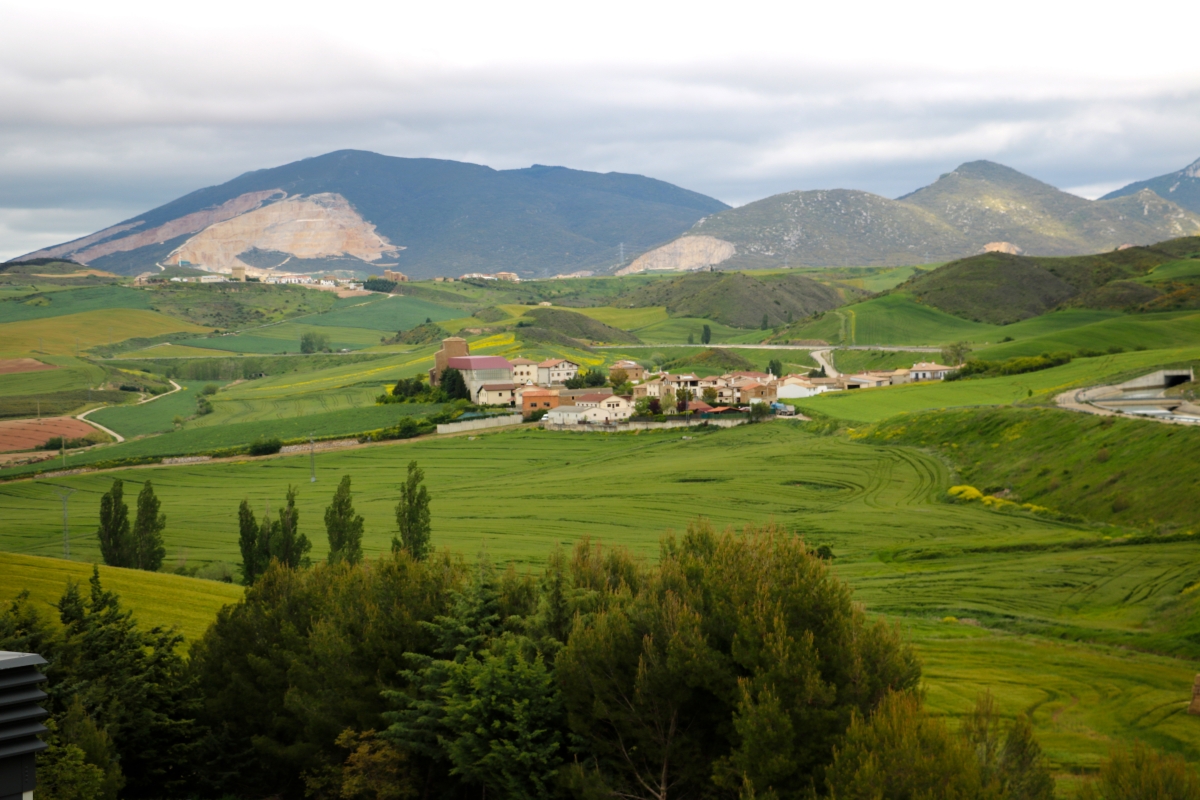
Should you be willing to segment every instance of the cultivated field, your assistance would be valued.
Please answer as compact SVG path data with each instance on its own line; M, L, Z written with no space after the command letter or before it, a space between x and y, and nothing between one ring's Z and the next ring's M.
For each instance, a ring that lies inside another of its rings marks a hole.
M39 419L0 420L0 452L8 452L31 449L41 446L50 439L56 437L65 437L69 439L82 438L96 432L96 429L84 422L71 417L48 417Z
M111 309L88 311L61 316L35 319L0 324L0 353L19 355L34 353L69 355L83 352L90 347L118 342L137 337L148 337L177 332L201 332L207 330L189 322L178 320L156 312L142 309Z

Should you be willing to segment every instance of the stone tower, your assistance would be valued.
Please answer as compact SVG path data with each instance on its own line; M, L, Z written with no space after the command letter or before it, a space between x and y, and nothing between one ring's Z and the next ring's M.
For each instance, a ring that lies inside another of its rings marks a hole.
M445 369L450 358L465 356L469 355L469 345L465 339L458 337L451 337L443 340L442 347L435 355L435 365L429 372L430 386L437 386L440 380L440 376Z

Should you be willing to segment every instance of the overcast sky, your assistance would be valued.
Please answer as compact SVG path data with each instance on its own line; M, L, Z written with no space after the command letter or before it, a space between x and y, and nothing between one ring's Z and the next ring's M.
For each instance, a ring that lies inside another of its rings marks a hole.
M895 198L968 160L993 159L1086 197L1182 167L1200 157L1200 63L1191 44L1200 18L1198 3L1116 4L1036 2L702 2L506 3L304 2L0 2L0 259L92 232L193 190L243 173L342 148L463 160L504 168L543 164L646 174L738 204L791 189L858 188Z

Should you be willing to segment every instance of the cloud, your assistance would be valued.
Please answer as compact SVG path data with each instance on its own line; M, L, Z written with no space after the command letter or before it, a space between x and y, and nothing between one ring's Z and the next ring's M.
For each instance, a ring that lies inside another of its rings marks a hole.
M12 252L56 229L67 239L243 172L351 146L395 155L449 158L509 168L542 163L647 174L739 204L791 189L850 187L897 197L964 162L987 157L1063 187L1112 186L1178 169L1200 155L1200 73L1178 48L1153 59L1101 58L1163 22L1149 9L1120 28L1022 0L998 20L950 3L868 3L828 9L754 2L739 6L610 3L598 11L546 3L377 6L352 0L337 5L214 3L168 10L158 4L55 4L50 10L0 2L7 22L0 36L0 207L59 211L9 212L0 235L0 252Z

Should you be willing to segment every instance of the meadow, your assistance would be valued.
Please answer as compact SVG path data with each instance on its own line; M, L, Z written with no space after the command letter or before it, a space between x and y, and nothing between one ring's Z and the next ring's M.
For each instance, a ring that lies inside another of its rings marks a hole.
M102 367L86 360L67 356L47 356L38 359L44 363L55 365L58 369L5 374L0 379L0 397L26 395L39 395L86 389L91 386L96 386L105 380L106 372Z
M183 389L154 399L147 403L102 408L90 414L88 418L128 438L173 430L175 417L189 417L197 411L197 396L206 384L198 381L191 381L181 385Z
M820 339L835 344L862 345L902 345L935 346L957 341L996 341L1005 335L1002 327L961 319L916 302L907 293L895 292L827 312L817 319L790 328L780 337L790 339Z
M56 292L42 293L0 302L0 323L6 323L48 318L91 311L118 309L151 309L151 298L148 292L117 285L107 285Z
M430 319L435 322L460 317L462 311L417 298L398 295L378 295L369 298L357 297L344 299L331 311L303 318L304 324L340 328L358 328L391 333L412 328Z
M118 342L135 337L149 337L178 332L204 332L208 329L152 311L143 309L106 309L14 322L0 323L0 354L26 355L33 353L43 353L51 355L73 355L84 352L90 347Z
M940 354L916 351L870 350L836 350L832 352L833 364L839 372L852 373L870 370L893 370L899 368L911 368L915 362L940 360Z
M96 558L94 533L99 498L116 476L128 480L127 495L143 480L152 480L168 518L167 551L197 561L238 561L236 512L243 498L259 513L278 509L288 485L299 487L300 530L312 540L314 559L327 552L321 517L341 474L352 475L356 509L366 518L365 550L370 557L389 550L398 485L411 458L421 463L431 493L434 543L472 557L484 550L495 560L537 570L554 544L569 546L584 535L653 558L660 535L703 514L719 527L774 522L834 551L834 567L872 612L885 614L906 628L924 661L930 708L952 716L966 712L980 689L992 689L1006 711L1028 710L1059 770L1091 768L1113 742L1140 738L1164 749L1200 759L1200 731L1184 715L1200 642L1173 629L1181 615L1162 612L1195 596L1187 591L1200 580L1199 545L1189 541L1121 542L1123 530L941 502L952 477L943 462L910 447L812 435L800 423L776 422L722 431L628 435L565 434L528 430L413 441L317 454L318 482L310 484L308 454L234 463L151 468L57 478L51 483L79 489L72 501L72 552L79 558ZM61 549L60 503L47 481L0 484L0 548L26 554L53 555Z
M348 349L356 350L379 344L381 337L381 331L357 327L338 327L314 323L306 319L302 322L283 322L245 330L236 334L204 339L204 346L209 349L230 351L236 353L260 354L301 353L301 337L306 333L314 333L327 337L329 347L334 350Z
M1027 321L1032 325L1014 332L1013 337L1016 341L981 348L976 355L982 358L998 360L1013 357L1063 351L1076 352L1081 349L1106 351L1110 348L1133 349L1162 349L1184 347L1200 341L1200 314L1194 311L1133 315L1119 315L1108 312L1066 311ZM1073 321L1108 315L1089 323L1028 335L1033 330L1049 327L1052 322L1066 318ZM1004 330L1015 329L1027 323L1017 323Z

